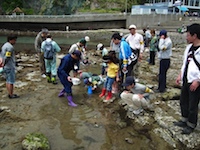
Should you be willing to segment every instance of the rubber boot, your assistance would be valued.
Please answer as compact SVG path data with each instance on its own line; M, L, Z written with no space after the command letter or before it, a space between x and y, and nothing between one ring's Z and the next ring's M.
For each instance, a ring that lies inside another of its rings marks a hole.
M104 96L105 96L106 92L106 90L107 89L103 88L101 94L99 96L100 98Z
M68 101L68 105L72 107L76 107L78 105L73 102L73 97L71 96L67 96Z
M48 83L51 83L51 73L46 73L46 78Z
M107 101L111 99L112 97L112 92L110 91L108 91L108 94L106 98Z
M65 92L65 90L63 88L58 95L58 97L63 97Z
M54 76L52 76L51 81L53 84L57 84L56 77Z

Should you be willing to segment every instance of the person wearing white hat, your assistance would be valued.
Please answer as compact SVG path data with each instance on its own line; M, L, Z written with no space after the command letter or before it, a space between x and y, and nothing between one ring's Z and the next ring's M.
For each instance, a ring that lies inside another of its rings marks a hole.
M97 46L97 50L101 50L102 52L102 59L103 57L104 56L108 54L108 50L106 49L102 43L99 43ZM106 71L105 68L106 70L107 65L104 61L102 64L101 76L102 75L104 75Z
M90 37L89 36L85 36L86 43L87 42L91 41L90 40Z
M126 40L129 44L132 50L132 52L134 52L138 57L139 62L142 58L142 54L144 50L144 43L143 36L140 34L136 32L136 27L137 29L136 25L132 24L129 27L129 29L130 33L126 39ZM133 71L134 69L134 76L138 76L139 72L138 69L139 65L138 61L135 65Z

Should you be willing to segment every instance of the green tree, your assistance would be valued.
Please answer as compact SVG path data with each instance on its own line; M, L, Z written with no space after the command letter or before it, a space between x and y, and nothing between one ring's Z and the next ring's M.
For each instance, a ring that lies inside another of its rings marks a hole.
M15 1L11 0L1 0L0 2L2 5L2 9L3 13L7 14L11 14L12 12L16 7L23 8L23 2L25 1L21 0L13 0Z

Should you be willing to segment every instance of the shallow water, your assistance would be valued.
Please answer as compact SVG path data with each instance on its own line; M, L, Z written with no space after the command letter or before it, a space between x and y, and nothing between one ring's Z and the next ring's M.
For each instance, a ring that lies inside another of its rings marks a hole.
M14 47L17 52L20 52L25 51L30 53L35 52L34 45L34 43L35 37L25 36L18 36L17 42ZM71 37L70 38L64 37L53 37L54 41L56 41L60 47L61 47L62 51L67 51L70 47L73 44L78 42L81 38ZM94 39L90 39L90 40L87 45L87 48L90 49L96 49L96 45L100 42L104 43L105 46L109 46L110 41ZM5 36L0 36L0 46L1 46L7 41L7 37Z

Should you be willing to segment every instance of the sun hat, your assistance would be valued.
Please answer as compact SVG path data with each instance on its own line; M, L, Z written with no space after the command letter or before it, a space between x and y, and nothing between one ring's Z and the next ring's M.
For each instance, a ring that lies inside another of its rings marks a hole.
M129 30L132 29L136 29L136 25L133 24L129 26Z
M103 46L102 42L101 44L100 42L97 46L97 50L103 50L101 49Z

